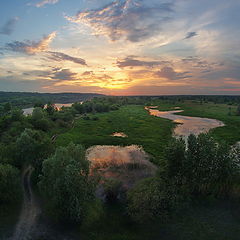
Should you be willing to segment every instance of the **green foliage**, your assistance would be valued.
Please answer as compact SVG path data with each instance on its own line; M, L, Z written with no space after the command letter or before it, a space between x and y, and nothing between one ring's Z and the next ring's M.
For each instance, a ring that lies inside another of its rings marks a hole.
M21 191L20 180L20 175L18 169L17 169L12 166L8 164L0 164L0 204L5 203L3 204L8 204L16 201L19 200Z
M56 108L55 108L54 104L53 104L49 102L46 107L46 109L45 109L48 114L48 115L52 115L56 112Z
M128 205L128 213L135 221L140 222L145 222L158 219L162 221L166 220L171 214L179 208L182 198L175 186L164 181L160 178L149 178L141 181L132 189L127 193Z
M80 145L69 144L67 147L61 147L57 148L55 154L43 162L43 175L41 176L41 180L39 184L40 190L47 202L47 209L56 220L68 220L76 222L82 221L87 212L88 204L94 201L94 187L88 176L89 172L89 162L85 158L85 153L84 148Z
M25 129L22 133L18 138L16 142L16 147L17 153L16 153L20 161L20 165L28 164L32 164L35 166L39 166L39 165L44 158L51 152L51 143L49 137L48 137L42 133L42 132L30 129Z
M3 109L5 113L8 113L12 108L11 104L8 102L4 104L4 108Z
M238 105L237 110L237 115L240 116L240 105Z
M190 135L188 139L187 149L186 150L182 140L177 140L167 148L166 152L167 170L167 175L171 178L177 180L179 184L184 184L191 194L196 195L204 195L225 196L230 194L234 185L239 177L240 171L238 156L238 154L233 154L232 149L224 143L218 143L214 141L214 139L207 134L201 134L197 137L194 135Z

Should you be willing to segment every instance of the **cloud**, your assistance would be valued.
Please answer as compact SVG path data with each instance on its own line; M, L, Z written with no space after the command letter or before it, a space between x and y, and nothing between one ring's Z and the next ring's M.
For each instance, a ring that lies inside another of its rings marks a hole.
M63 69L53 72L53 76L52 74L51 79L62 81L65 80L75 80L75 78L77 74L70 71L70 69Z
M81 58L75 57L70 56L64 53L58 52L54 52L48 51L47 53L51 55L47 58L54 60L55 61L61 62L59 61L69 61L82 65L87 65L85 60Z
M37 41L31 41L27 40L23 42L17 41L15 41L11 43L7 43L5 47L5 50L11 50L9 51L19 52L31 55L35 54L39 52L43 52L47 50L48 50L49 45L55 37L56 36L56 32L52 32L52 33L42 38L41 40Z
M16 24L19 19L18 17L16 17L9 19L0 29L0 34L9 35L11 35L14 30Z
M90 76L94 74L93 71L86 71L82 73L82 76Z
M184 72L177 72L171 67L164 67L159 71L158 71L153 74L158 77L163 78L170 80L177 80L181 79L190 78L192 77L188 71Z
M172 3L158 3L150 5L143 4L143 1L129 0L118 0L120 1L115 1L107 5L102 8L96 10L82 11L77 13L76 16L70 17L66 17L69 21L82 24L85 24L91 27L96 35L104 35L109 37L113 41L120 40L118 39L124 38L132 42L138 42L158 34L166 21L170 20L174 12Z
M147 61L139 60L135 58L129 57L127 57L122 60L117 60L117 63L116 63L119 68L132 67L130 68L135 67L152 67L167 63L170 63L166 61Z
M39 8L40 7L42 7L47 4L55 4L59 2L59 0L43 0L39 2L35 5L35 6Z
M185 35L187 36L183 39L189 39L198 35L196 32L189 32Z

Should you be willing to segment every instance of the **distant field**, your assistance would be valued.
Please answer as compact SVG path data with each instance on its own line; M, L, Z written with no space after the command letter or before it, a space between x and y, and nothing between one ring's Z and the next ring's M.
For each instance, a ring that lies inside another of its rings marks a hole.
M180 103L172 104L164 102L158 102L159 110L172 110L175 106L179 107L185 111L178 115L183 115L197 117L201 117L212 118L217 119L223 122L226 126L218 128L212 129L210 132L216 140L223 140L230 144L233 144L240 140L240 116L236 116L236 106L227 105L225 104L203 103L204 104L189 101L183 102L185 103Z
M57 145L65 145L72 141L75 143L80 143L87 147L94 145L120 145L124 146L134 144L140 145L144 147L144 150L151 154L156 160L156 162L161 158L163 149L171 138L172 130L174 127L174 123L169 120L155 117L149 115L143 106L134 106L133 105L121 107L119 110L108 113L90 114L89 117L98 117L98 120L87 120L81 119L77 120L73 129L64 134L60 135L57 139ZM109 136L115 132L123 132L128 136L127 138L115 137Z

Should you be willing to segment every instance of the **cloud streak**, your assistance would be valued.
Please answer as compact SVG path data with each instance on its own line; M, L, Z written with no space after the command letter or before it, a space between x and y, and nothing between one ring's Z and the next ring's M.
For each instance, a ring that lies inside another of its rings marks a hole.
M86 66L87 65L85 60L81 58L75 57L70 56L64 53L58 52L56 52L48 51L49 56L48 58L55 61L59 62L64 61L69 61L73 62L77 64L84 65Z
M131 67L129 68L138 67L152 67L167 63L170 63L166 61L149 61L139 60L135 58L131 57L127 57L121 60L117 60L117 63L116 63L119 68L124 68Z
M52 5L57 3L60 1L58 0L44 0L39 2L35 5L35 6L39 8L42 7L47 4L52 4Z

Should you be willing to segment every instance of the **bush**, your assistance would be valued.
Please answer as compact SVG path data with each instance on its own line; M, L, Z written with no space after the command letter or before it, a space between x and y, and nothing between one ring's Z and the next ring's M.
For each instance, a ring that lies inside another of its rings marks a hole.
M18 170L14 167L8 164L0 164L0 203L5 203L3 204L10 203L14 202L18 200L19 200L21 191L20 180L20 174Z
M160 178L149 178L141 181L132 189L127 193L128 207L128 213L134 221L140 222L149 221L157 219L161 220L165 220L176 210L180 207L182 200L182 196L178 192L174 185L168 184Z
M52 216L58 221L66 221L81 222L86 215L89 203L91 203L95 200L94 193L94 187L88 178L89 170L89 163L85 157L85 151L81 145L70 144L66 147L60 147L56 149L55 155L43 162L43 173L39 184L40 190L47 202L47 209Z
M196 196L201 195L226 196L230 194L233 186L238 180L240 175L239 157L239 153L236 149L235 151L224 143L218 143L214 141L214 139L207 134L201 134L197 137L191 134L188 139L188 145L187 150L183 140L174 140L174 142L170 144L166 151L165 158L166 156L166 171L169 178L177 184L184 185L192 195Z

